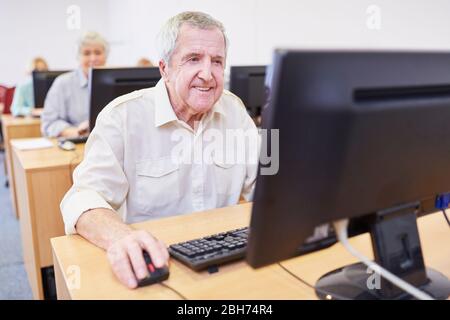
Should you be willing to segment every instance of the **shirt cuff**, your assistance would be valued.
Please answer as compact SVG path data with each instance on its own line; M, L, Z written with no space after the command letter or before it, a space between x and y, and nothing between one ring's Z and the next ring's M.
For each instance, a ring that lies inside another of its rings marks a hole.
M66 196L61 203L61 209L65 226L65 230L66 234L77 234L75 227L78 220L81 215L85 212L92 209L100 208L113 209L105 200L100 194L94 191L90 190L85 190L81 191L76 191L73 193Z
M58 137L65 129L70 127L71 125L67 122L62 120L58 120L54 122L47 128L46 136L51 137Z

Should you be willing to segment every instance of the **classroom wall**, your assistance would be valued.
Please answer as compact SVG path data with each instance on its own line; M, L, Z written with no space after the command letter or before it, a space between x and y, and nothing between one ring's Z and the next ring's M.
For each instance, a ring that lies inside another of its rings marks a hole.
M261 0L94 0L0 0L0 38L2 42L0 53L0 83L13 84L23 77L28 62L36 53L47 57L52 68L72 68L76 66L74 45L82 30L96 30L104 34L111 42L111 53L108 61L110 65L118 66L135 65L139 58L145 56L157 62L157 55L154 45L156 35L163 22L176 13L186 10L200 10L211 14L224 23L231 43L227 65L266 64L270 62L273 50L278 47L306 48L374 48L429 49L450 50L450 0ZM81 8L81 30L70 30L66 27L68 16L66 10L73 3ZM375 23L371 5L376 5L380 13L379 24ZM372 29L367 26L368 21Z
M450 0L332 0L188 0L129 0L125 9L121 0L112 0L109 7L111 21L119 21L123 23L113 23L110 30L119 44L113 55L113 61L119 63L137 60L138 56L147 55L156 60L157 55L154 49L154 39L161 24L169 17L184 10L200 10L209 13L224 23L231 41L228 64L265 64L270 62L273 50L277 47L361 48L444 49L450 50ZM379 29L373 19L377 13L381 11ZM370 5L377 5L379 11L374 12Z
M29 63L34 56L41 55L46 58L51 68L56 69L71 69L77 66L76 55L76 41L81 33L86 30L96 30L107 34L109 27L108 0L41 0L37 1L31 0L0 0L0 84L14 85L25 77ZM74 14L68 14L67 10L72 4L76 4L80 9L80 29L76 28L76 21L70 18Z

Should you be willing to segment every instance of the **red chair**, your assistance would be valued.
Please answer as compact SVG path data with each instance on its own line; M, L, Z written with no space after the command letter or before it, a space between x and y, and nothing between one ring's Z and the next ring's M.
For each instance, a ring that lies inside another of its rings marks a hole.
M15 89L15 87L11 87L6 90L4 102L4 107L3 114L10 114L11 112L11 107L14 95Z
M7 87L0 85L0 104L3 104L4 108L2 113L5 114L10 114L11 112L10 108L12 103L15 89L15 87Z

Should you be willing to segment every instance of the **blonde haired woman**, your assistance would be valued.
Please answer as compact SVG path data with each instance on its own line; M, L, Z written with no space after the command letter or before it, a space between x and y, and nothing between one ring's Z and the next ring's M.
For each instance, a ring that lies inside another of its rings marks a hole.
M17 86L15 90L14 95L13 101L11 107L11 113L15 116L27 116L34 113L34 109L35 105L33 91L33 82L30 74L34 71L47 71L48 67L47 62L41 57L37 57L32 60L30 67L27 80L23 83Z

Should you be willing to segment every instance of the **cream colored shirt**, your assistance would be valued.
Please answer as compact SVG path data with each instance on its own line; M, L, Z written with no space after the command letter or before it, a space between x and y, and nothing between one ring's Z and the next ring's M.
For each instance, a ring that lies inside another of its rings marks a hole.
M99 115L94 129L90 135L86 145L84 159L74 172L73 178L74 183L61 202L61 209L67 234L76 233L75 226L80 215L90 209L97 208L107 208L115 210L126 223L131 223L237 204L241 195L250 201L257 173L257 162L253 157L259 148L258 132L240 99L226 90L211 110L202 117L194 130L176 116L172 108L164 82L161 80L154 88L144 89L119 97L107 105ZM227 159L229 147L223 153L219 152L219 141L230 141L234 139L222 140L218 136L229 137L225 134L239 132L244 130L247 138L234 145L237 156ZM241 159L245 152L245 162Z

